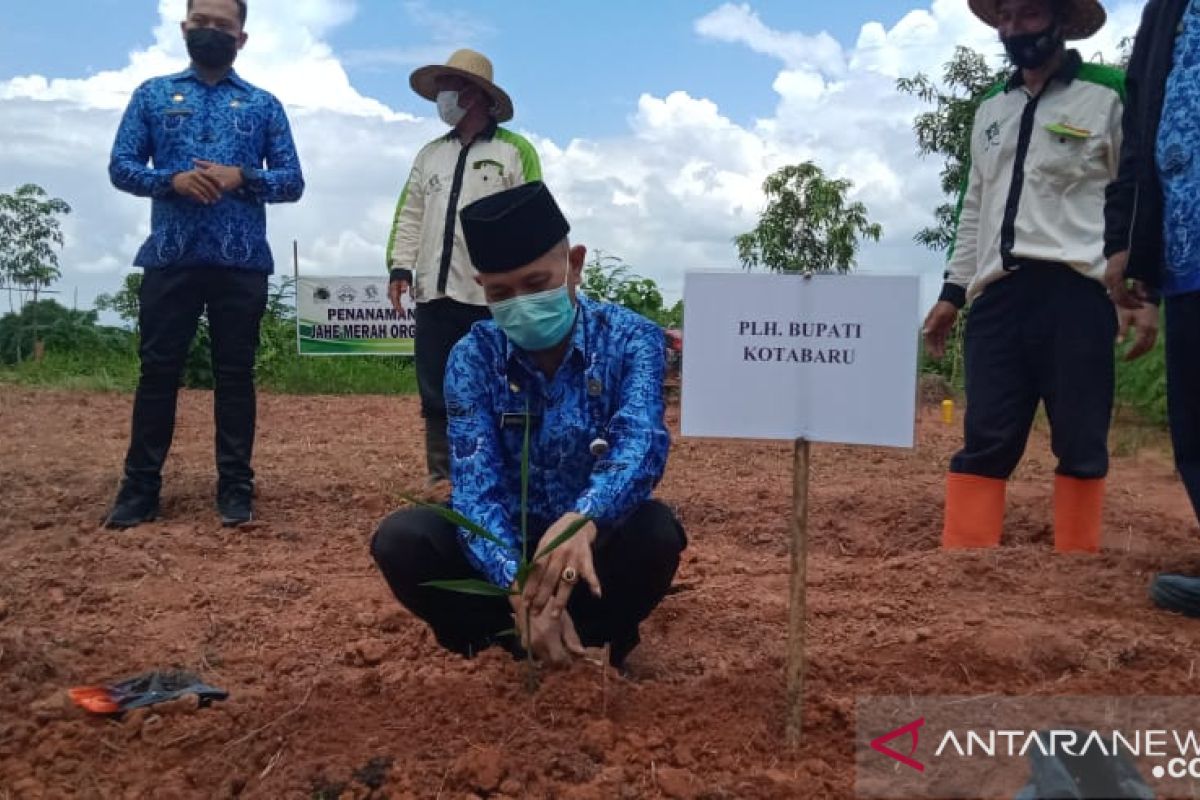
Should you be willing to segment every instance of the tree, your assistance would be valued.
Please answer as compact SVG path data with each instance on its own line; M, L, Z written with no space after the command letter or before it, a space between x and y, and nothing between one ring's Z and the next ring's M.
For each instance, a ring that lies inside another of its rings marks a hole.
M1006 79L1006 69L993 69L983 54L966 47L959 46L944 67L940 86L925 74L897 80L897 89L903 93L913 95L934 108L918 115L913 124L919 153L923 156L934 154L944 157L940 187L948 200L934 210L935 224L915 234L915 241L937 252L950 252L956 233L958 203L970 169L970 139L976 111L988 93ZM965 310L958 316L942 360L925 359L921 371L941 374L953 388L960 388L964 372L963 341L967 314Z
M983 54L959 45L950 61L945 64L941 86L924 74L898 80L897 87L902 93L913 95L935 108L917 115L913 123L920 155L938 154L945 159L941 175L941 186L949 201L935 209L936 225L921 230L914 238L917 242L936 251L947 251L952 244L955 232L957 200L969 170L971 131L976 111L989 90L1005 79L1006 71L993 69Z
M34 184L26 184L17 188L13 194L0 194L0 281L5 286L31 290L35 301L39 290L51 284L61 276L56 248L63 247L64 239L58 217L70 214L71 208L64 200L51 197L41 187Z
M0 194L0 288L31 291L36 311L39 291L50 285L61 276L56 248L62 248L64 240L58 217L69 214L72 209L64 200L51 197L41 187L34 184L26 184L17 188L13 195ZM35 353L41 353L36 312L32 324Z
M138 332L138 323L140 311L140 291L143 275L140 271L125 275L121 289L114 294L101 294L96 297L94 303L96 310L101 311L110 311L116 313L124 322L132 324L134 331Z
M259 343L256 352L256 370L261 373L277 370L295 353L296 343L295 313L294 308L295 280L284 276L278 282L269 284L267 301L260 327ZM183 371L182 382L187 388L208 389L214 385L210 354L211 332L206 312L198 321L197 331L190 344ZM125 276L120 290L113 294L101 294L95 298L95 310L115 312L125 323L132 324L135 335L139 332L140 293L144 273L134 272Z
M33 346L32 332L34 319L39 321L41 334L48 349L53 352L93 355L100 355L116 352L127 352L131 345L130 336L126 331L98 326L96 311L69 310L50 298L26 303L20 313L9 313L0 317L0 364L14 364L20 362Z
M678 302L670 309L665 308L664 299L655 281L638 275L619 257L596 250L584 270L581 288L588 297L618 304L630 309L667 328L678 327L682 322L682 301Z
M865 205L860 202L847 203L846 195L853 185L849 180L827 178L822 170L810 161L797 165L785 166L768 177L762 187L769 200L755 229L734 239L742 265L748 270L761 265L773 272L809 274L825 272L845 273L853 269L860 238L878 241L882 235L882 227L869 221Z
M296 283L293 278L282 276L277 284L272 282L269 286L267 303L260 328L260 337L256 360L256 371L267 373L280 369L284 363L295 355L297 347L297 339L295 305Z

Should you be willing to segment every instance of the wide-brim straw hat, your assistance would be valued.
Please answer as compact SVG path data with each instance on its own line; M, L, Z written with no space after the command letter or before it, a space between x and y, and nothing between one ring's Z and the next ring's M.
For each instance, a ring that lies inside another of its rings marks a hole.
M513 119L514 110L512 101L508 94L494 83L493 65L489 59L480 53L467 49L460 49L452 54L445 65L432 65L421 67L414 71L410 77L410 85L418 95L430 101L436 101L438 91L435 81L441 76L458 76L473 83L489 95L493 102L495 119L500 123Z
M1068 40L1086 39L1098 32L1106 22L1107 16L1105 10L1098 0L1061 0L1063 19L1062 26L1064 38ZM1002 0L969 0L969 5L974 14L984 22L994 28L998 27L998 15L997 10Z

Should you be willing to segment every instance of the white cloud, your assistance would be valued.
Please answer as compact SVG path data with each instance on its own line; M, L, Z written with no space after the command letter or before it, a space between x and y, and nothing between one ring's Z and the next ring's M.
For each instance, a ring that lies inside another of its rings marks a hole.
M251 37L237 64L238 72L252 82L269 89L290 107L390 118L408 118L395 113L376 100L362 96L351 85L347 73L324 38L329 31L354 17L354 0L255 0L247 28ZM183 70L188 61L179 25L181 4L176 0L159 0L160 22L154 32L155 43L144 50L131 53L129 64L120 69L104 71L86 78L47 78L39 75L17 77L0 84L0 101L17 99L60 100L88 108L123 109L133 89L151 77Z
M895 78L921 71L937 75L957 43L998 54L994 33L975 20L960 0L934 0L891 26L865 23L853 47L843 47L823 32L774 30L749 5L724 4L694 22L698 36L752 49L777 60L776 106L748 125L732 121L712 100L679 91L660 97L643 94L630 114L628 132L617 137L554 142L531 131L550 182L572 220L575 240L618 254L677 296L688 268L736 268L732 237L753 227L762 204L761 183L777 167L811 158L833 175L855 181L854 195L886 229L883 242L865 246L859 261L864 270L917 271L926 276L927 299L937 283L941 259L910 241L940 201L937 159L918 159L910 124L921 105L894 90ZM301 240L303 269L367 274L383 269L383 251L395 199L418 147L443 130L439 122L396 112L353 88L343 66L348 55L332 51L327 34L355 14L353 0L255 0L251 8L251 39L238 64L241 74L274 92L288 105L309 184L301 204L271 208L269 223L280 272L290 272L290 241ZM141 80L184 67L177 0L160 0L160 23L151 46L131 54L127 66L83 78L26 76L0 83L0 174L38 183L74 204L63 261L67 273L63 288L79 287L81 300L114 288L148 228L149 203L112 190L106 172L109 145L128 95ZM490 32L468 18L415 1L406 10L428 30L431 44L418 60L440 60L454 46ZM1080 50L1109 53L1138 25L1139 3L1116 5L1108 29ZM376 59L413 59L415 51L384 51Z
M832 73L840 72L846 66L842 46L825 31L810 36L797 32L782 32L774 30L765 25L749 4L726 3L695 22L695 30L702 36L718 41L744 44L757 52L777 58L789 67L810 66Z

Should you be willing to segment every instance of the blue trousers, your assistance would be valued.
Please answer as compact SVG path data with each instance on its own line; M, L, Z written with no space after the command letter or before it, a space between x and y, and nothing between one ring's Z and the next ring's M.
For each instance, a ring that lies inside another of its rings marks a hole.
M1169 418L1176 465L1187 491L1198 520L1200 520L1200 291L1166 298L1165 303L1166 322L1165 326L1167 383Z

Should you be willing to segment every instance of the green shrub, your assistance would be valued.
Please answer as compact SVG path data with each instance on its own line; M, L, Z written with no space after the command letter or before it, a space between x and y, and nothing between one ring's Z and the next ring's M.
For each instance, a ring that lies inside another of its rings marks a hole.
M1165 426L1167 421L1166 381L1164 340L1160 329L1159 338L1153 350L1134 362L1117 361L1116 380L1116 396L1119 404L1131 407L1147 420Z
M1118 406L1131 409L1148 422L1163 426L1167 425L1166 380L1164 354L1164 340L1161 332L1153 350L1135 362L1123 361L1123 346L1115 349L1116 367L1116 402ZM945 355L940 359L932 359L922 350L920 358L921 373L940 375L956 393L964 390L963 328L966 318L965 313L960 316L947 342Z
M0 382L85 390L130 391L136 388L139 370L138 339L134 331L98 325L96 312L67 310L52 299L26 304L20 313L9 313L0 318ZM256 367L259 388L268 392L292 394L410 394L416 392L415 372L411 359L385 356L325 357L301 357L297 351L294 315L289 304L290 280L273 288L262 324ZM181 383L186 388L209 389L213 388L209 325L202 317L184 365ZM45 358L33 361L35 323L38 337L45 345ZM120 313L127 322L136 321L137 307L127 305Z

